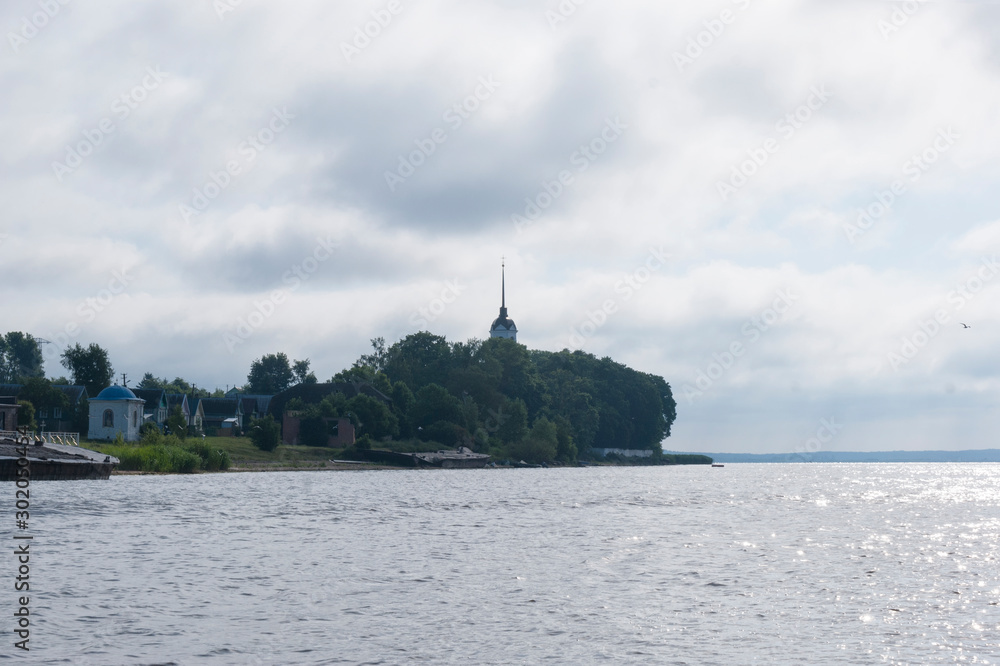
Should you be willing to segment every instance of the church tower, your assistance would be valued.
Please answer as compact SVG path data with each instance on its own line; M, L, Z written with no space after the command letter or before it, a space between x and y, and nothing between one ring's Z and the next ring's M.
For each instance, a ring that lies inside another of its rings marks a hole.
M508 317L505 302L505 262L502 261L502 297L499 317L495 319L490 329L490 338L508 338L516 341L517 330L514 321Z

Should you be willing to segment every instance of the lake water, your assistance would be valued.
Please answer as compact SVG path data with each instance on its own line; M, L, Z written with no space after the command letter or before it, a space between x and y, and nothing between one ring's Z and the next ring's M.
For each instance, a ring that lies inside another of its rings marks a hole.
M37 482L32 485L31 662L55 664L711 664L999 663L1000 644L1000 464L730 464L724 468L696 467L268 473L156 477L117 477L105 482ZM12 634L7 630L1 659L14 653ZM16 596L10 584L4 597L10 619ZM14 484L5 487L13 525ZM8 554L5 574L13 581L16 564Z

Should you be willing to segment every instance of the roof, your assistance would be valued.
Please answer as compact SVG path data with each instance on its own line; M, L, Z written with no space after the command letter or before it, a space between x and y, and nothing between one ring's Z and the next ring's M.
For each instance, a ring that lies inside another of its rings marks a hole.
M311 384L301 383L291 387L273 396L268 405L267 412L273 415L276 419L280 419L284 411L285 403L294 398L299 398L306 404L317 404L330 394L338 392L343 393L350 398L362 393L381 401L389 407L393 400L367 383L361 382L337 382L335 383L315 383Z
M499 316L494 321L490 328L490 332L501 328L508 331L512 330L517 331L514 321L507 316L507 307L501 307Z
M69 399L71 404L78 404L83 400L88 398L87 390L84 386L76 385L53 385L53 387L62 391Z
M0 384L0 395L5 396L17 396L21 391L24 385L18 384Z
M125 387L117 385L113 385L102 390L95 399L101 401L134 400L140 400L133 391Z
M271 400L275 395L269 394L256 394L242 393L235 388L230 390L225 394L227 398L237 398L243 400L244 411L250 411L247 406L246 399L254 399L256 402L256 409L258 413L263 414L268 411Z
M206 419L231 418L238 414L239 406L239 401L234 398L203 398L201 402L204 413Z
M161 403L166 404L165 393L163 389L134 389L133 392L138 398L145 401L144 411L150 411L158 408Z
M166 394L167 407L171 409L175 406L181 407L183 412L183 407L188 397L184 394ZM187 401L188 407L190 411L190 401Z

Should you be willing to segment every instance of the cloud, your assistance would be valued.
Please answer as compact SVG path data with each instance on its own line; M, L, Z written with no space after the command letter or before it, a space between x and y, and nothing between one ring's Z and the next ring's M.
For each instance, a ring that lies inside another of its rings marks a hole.
M0 273L6 285L6 328L107 345L118 370L183 376L206 387L240 382L255 357L278 350L309 359L324 379L350 364L377 335L393 340L423 326L454 339L483 336L498 309L497 260L508 257L508 305L526 345L559 350L611 300L617 309L587 337L583 348L665 376L678 391L738 341L746 352L691 405L682 404L673 445L704 450L789 450L823 417L841 414L850 422L838 447L949 448L948 432L962 433L964 447L992 443L989 419L998 358L987 343L998 291L989 280L971 298L953 299L1000 243L994 202L1000 137L995 118L1000 89L991 29L1000 19L996 5L925 3L896 30L885 31L892 3L725 3L678 6L632 1L610 5L587 3L553 22L559 3L409 3L349 58L344 55L382 5L241 4L220 17L210 3L182 6L162 0L138 6L118 0L97 5L71 3L15 51L8 39L0 63L0 175ZM742 330L789 288L799 297L787 315L752 342ZM893 369L891 358L942 308L950 319L910 360ZM279 289L288 298L232 350L224 338ZM652 247L667 247L672 257L626 299L619 285L643 266ZM898 180L906 187L854 242L846 230ZM35 4L9 3L0 10L0 26L16 33ZM422 314L454 279L464 291L431 320ZM135 278L105 305L109 280L125 266ZM947 151L924 155L947 127L959 136ZM87 152L68 174L56 169L72 152ZM609 121L625 127L613 142L600 138ZM676 65L694 42L701 50L689 66ZM316 260L316 247L335 241L329 259ZM195 216L183 214L201 195L205 204ZM270 125L277 112L288 117L280 132ZM514 224L537 208L528 226ZM724 9L734 18L718 27Z

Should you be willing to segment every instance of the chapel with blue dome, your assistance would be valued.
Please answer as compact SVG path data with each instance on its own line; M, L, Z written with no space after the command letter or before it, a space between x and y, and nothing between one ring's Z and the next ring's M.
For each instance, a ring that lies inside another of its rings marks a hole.
M89 416L88 439L113 441L120 432L127 442L137 441L139 437L139 429L143 420L143 408L144 402L125 386L113 385L102 390L96 397L89 400Z

